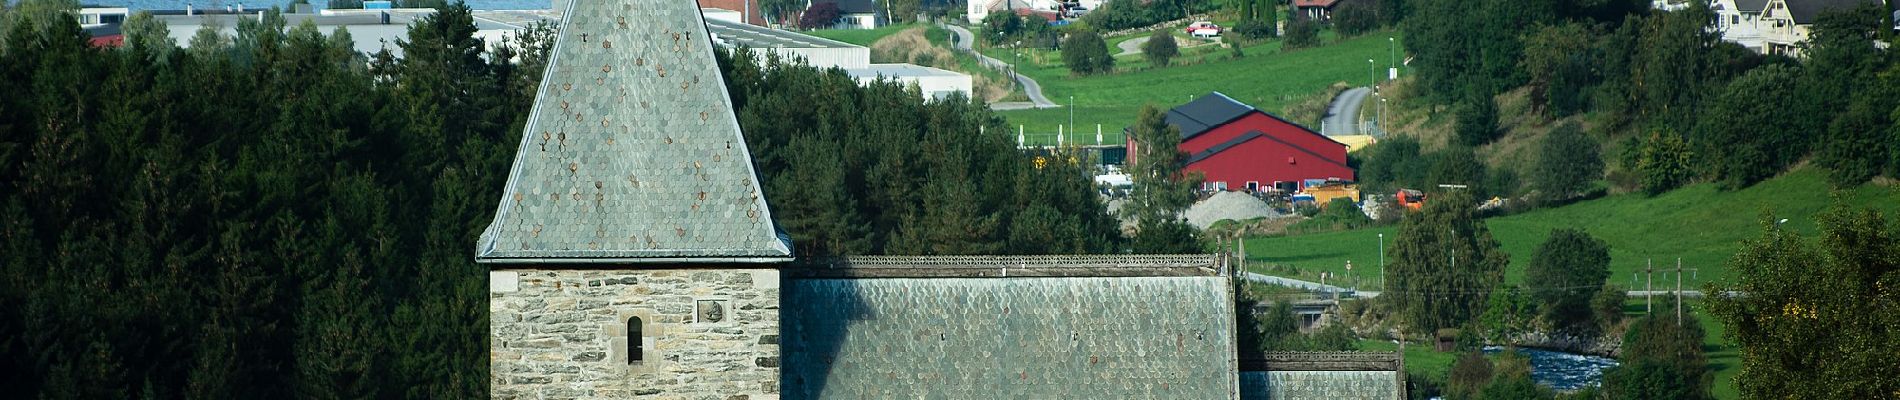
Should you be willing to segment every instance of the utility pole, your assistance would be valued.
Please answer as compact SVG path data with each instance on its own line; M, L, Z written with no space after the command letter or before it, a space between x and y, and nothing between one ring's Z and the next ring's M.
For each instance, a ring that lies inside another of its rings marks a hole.
M1682 270L1681 259L1678 257L1676 265L1676 289L1675 293L1676 301L1676 317L1678 325L1680 326L1682 322L1682 295L1681 280Z
M1653 313L1653 305L1652 301L1653 295L1653 260L1646 260L1645 279L1645 311L1646 315Z

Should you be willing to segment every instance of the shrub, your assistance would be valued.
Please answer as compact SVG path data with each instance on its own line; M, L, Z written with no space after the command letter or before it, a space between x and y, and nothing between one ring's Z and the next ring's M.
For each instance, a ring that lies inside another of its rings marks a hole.
M1331 21L1340 34L1344 36L1356 36L1370 31L1377 28L1379 24L1376 13L1371 7L1360 1L1347 1L1340 5L1334 13Z
M1692 156L1684 139L1678 135L1667 132L1655 132L1638 148L1636 169L1640 177L1640 185L1645 193L1653 196L1673 189L1684 183L1692 176L1690 161Z
M1295 18L1287 23L1285 35L1286 40L1283 47L1287 49L1294 49L1317 46L1319 42L1318 32L1319 28L1318 23L1306 18Z
M1610 398L1708 399L1712 380L1702 346L1705 334L1695 318L1684 319L1679 325L1672 316L1652 315L1636 321L1625 335L1623 351L1623 365L1611 369L1604 374L1603 391Z
M1107 45L1100 35L1093 32L1082 32L1073 34L1062 43L1061 55L1071 72L1080 75L1111 72L1114 66L1114 58L1110 55Z
M1174 36L1167 29L1157 29L1150 35L1148 41L1143 44L1142 49L1144 55L1149 62L1152 68L1160 68L1168 65L1171 59L1179 55L1179 50Z
M1254 19L1250 19L1241 21L1235 25L1231 33L1245 40L1258 40L1277 36L1278 32L1276 32L1275 27L1267 22Z
M1457 142L1471 147L1488 143L1496 138L1498 118L1496 105L1491 94L1487 91L1479 89L1472 89L1468 95L1456 106L1455 116L1456 120L1455 130Z
M1349 198L1335 198L1327 203L1308 219L1287 227L1287 231L1291 233L1304 233L1325 232L1354 229L1371 225L1373 221L1362 212L1359 207Z

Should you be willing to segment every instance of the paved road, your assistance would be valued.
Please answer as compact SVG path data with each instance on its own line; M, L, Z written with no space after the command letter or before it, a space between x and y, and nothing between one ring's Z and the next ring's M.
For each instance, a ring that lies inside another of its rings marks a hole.
M1325 117L1323 117L1321 133L1328 136L1359 135L1359 115L1361 106L1372 92L1371 88L1363 87L1356 87L1340 93L1332 102Z
M1242 277L1252 282L1284 286L1322 293L1353 293L1352 289L1300 280L1271 276L1250 272L1243 272ZM1377 297L1377 292L1359 292L1355 295L1346 295L1356 297Z
M1039 84L1032 79L1012 71L1011 76L1022 85L1025 93L1032 103L1026 106L1020 105L1010 105L1006 103L998 103L992 106L993 109L1040 108L1055 108L1060 106L1045 97ZM956 36L956 44L957 50L969 52L977 57L984 66L997 69L1007 69L1009 64L974 51L971 46L975 41L975 35L966 29L958 26L945 24L943 27L952 31Z
M1141 53L1141 46L1149 40L1150 36L1142 36L1122 42L1118 46L1120 53L1116 56L1136 54Z

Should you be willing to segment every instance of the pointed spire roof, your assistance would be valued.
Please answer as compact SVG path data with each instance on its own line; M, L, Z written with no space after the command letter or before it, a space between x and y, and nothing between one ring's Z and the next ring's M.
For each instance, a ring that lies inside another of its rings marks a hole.
M790 245L774 225L715 59L705 24L696 3L671 0L570 1L494 220L478 240L477 262L492 263L780 262L790 260Z

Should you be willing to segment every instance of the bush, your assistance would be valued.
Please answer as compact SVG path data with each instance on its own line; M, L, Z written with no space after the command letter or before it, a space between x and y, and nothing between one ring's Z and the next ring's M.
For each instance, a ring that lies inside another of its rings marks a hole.
M1618 286L1605 284L1591 299L1591 307L1594 314L1594 318L1598 323L1600 328L1606 331L1615 327L1623 318L1623 307L1628 297L1626 289Z
M1468 399L1475 398L1478 392L1489 383L1494 374L1493 364L1482 352L1473 350L1463 353L1454 362L1448 372L1444 393L1448 399Z
M1685 183L1692 175L1690 161L1692 156L1685 141L1678 135L1672 133L1659 131L1651 134L1637 149L1636 171L1640 177L1640 186L1645 193L1653 196L1673 189Z
M1544 202L1560 202L1571 198L1587 189L1591 182L1602 176L1604 165L1596 142L1585 136L1578 124L1571 122L1559 126L1542 139L1531 172L1532 187L1538 192L1538 200Z
M1373 221L1362 212L1358 205L1348 198L1335 198L1327 203L1308 219L1292 225L1287 228L1288 233L1306 233L1325 232L1355 229L1372 225Z
M1372 8L1361 1L1347 1L1338 6L1332 17L1332 23L1342 36L1356 36L1370 31L1377 28L1379 24L1376 13Z
M1284 48L1289 49L1294 49L1318 46L1319 42L1318 32L1319 28L1318 23L1306 18L1295 18L1288 22L1286 28Z
M1276 31L1274 26L1267 22L1254 19L1250 19L1241 21L1235 25L1231 33L1245 40L1258 40L1277 36L1278 32Z
M1111 72L1114 67L1114 59L1110 54L1107 45L1100 35L1093 32L1079 32L1071 35L1067 40L1063 41L1061 53L1064 62L1073 73L1079 75L1086 75Z
M1160 68L1168 65L1171 59L1179 55L1179 50L1174 36L1166 29L1158 29L1153 32L1142 46L1142 51L1152 68Z
M1610 398L1708 399L1712 378L1702 346L1705 334L1695 318L1686 318L1679 325L1673 316L1651 315L1636 321L1625 335L1623 351L1623 365L1611 369L1604 374L1603 391Z
M1457 142L1469 146L1475 146L1487 143L1496 138L1498 118L1496 105L1491 94L1487 90L1477 89L1472 89L1467 97L1461 100L1457 106L1455 113L1456 122L1455 129Z

